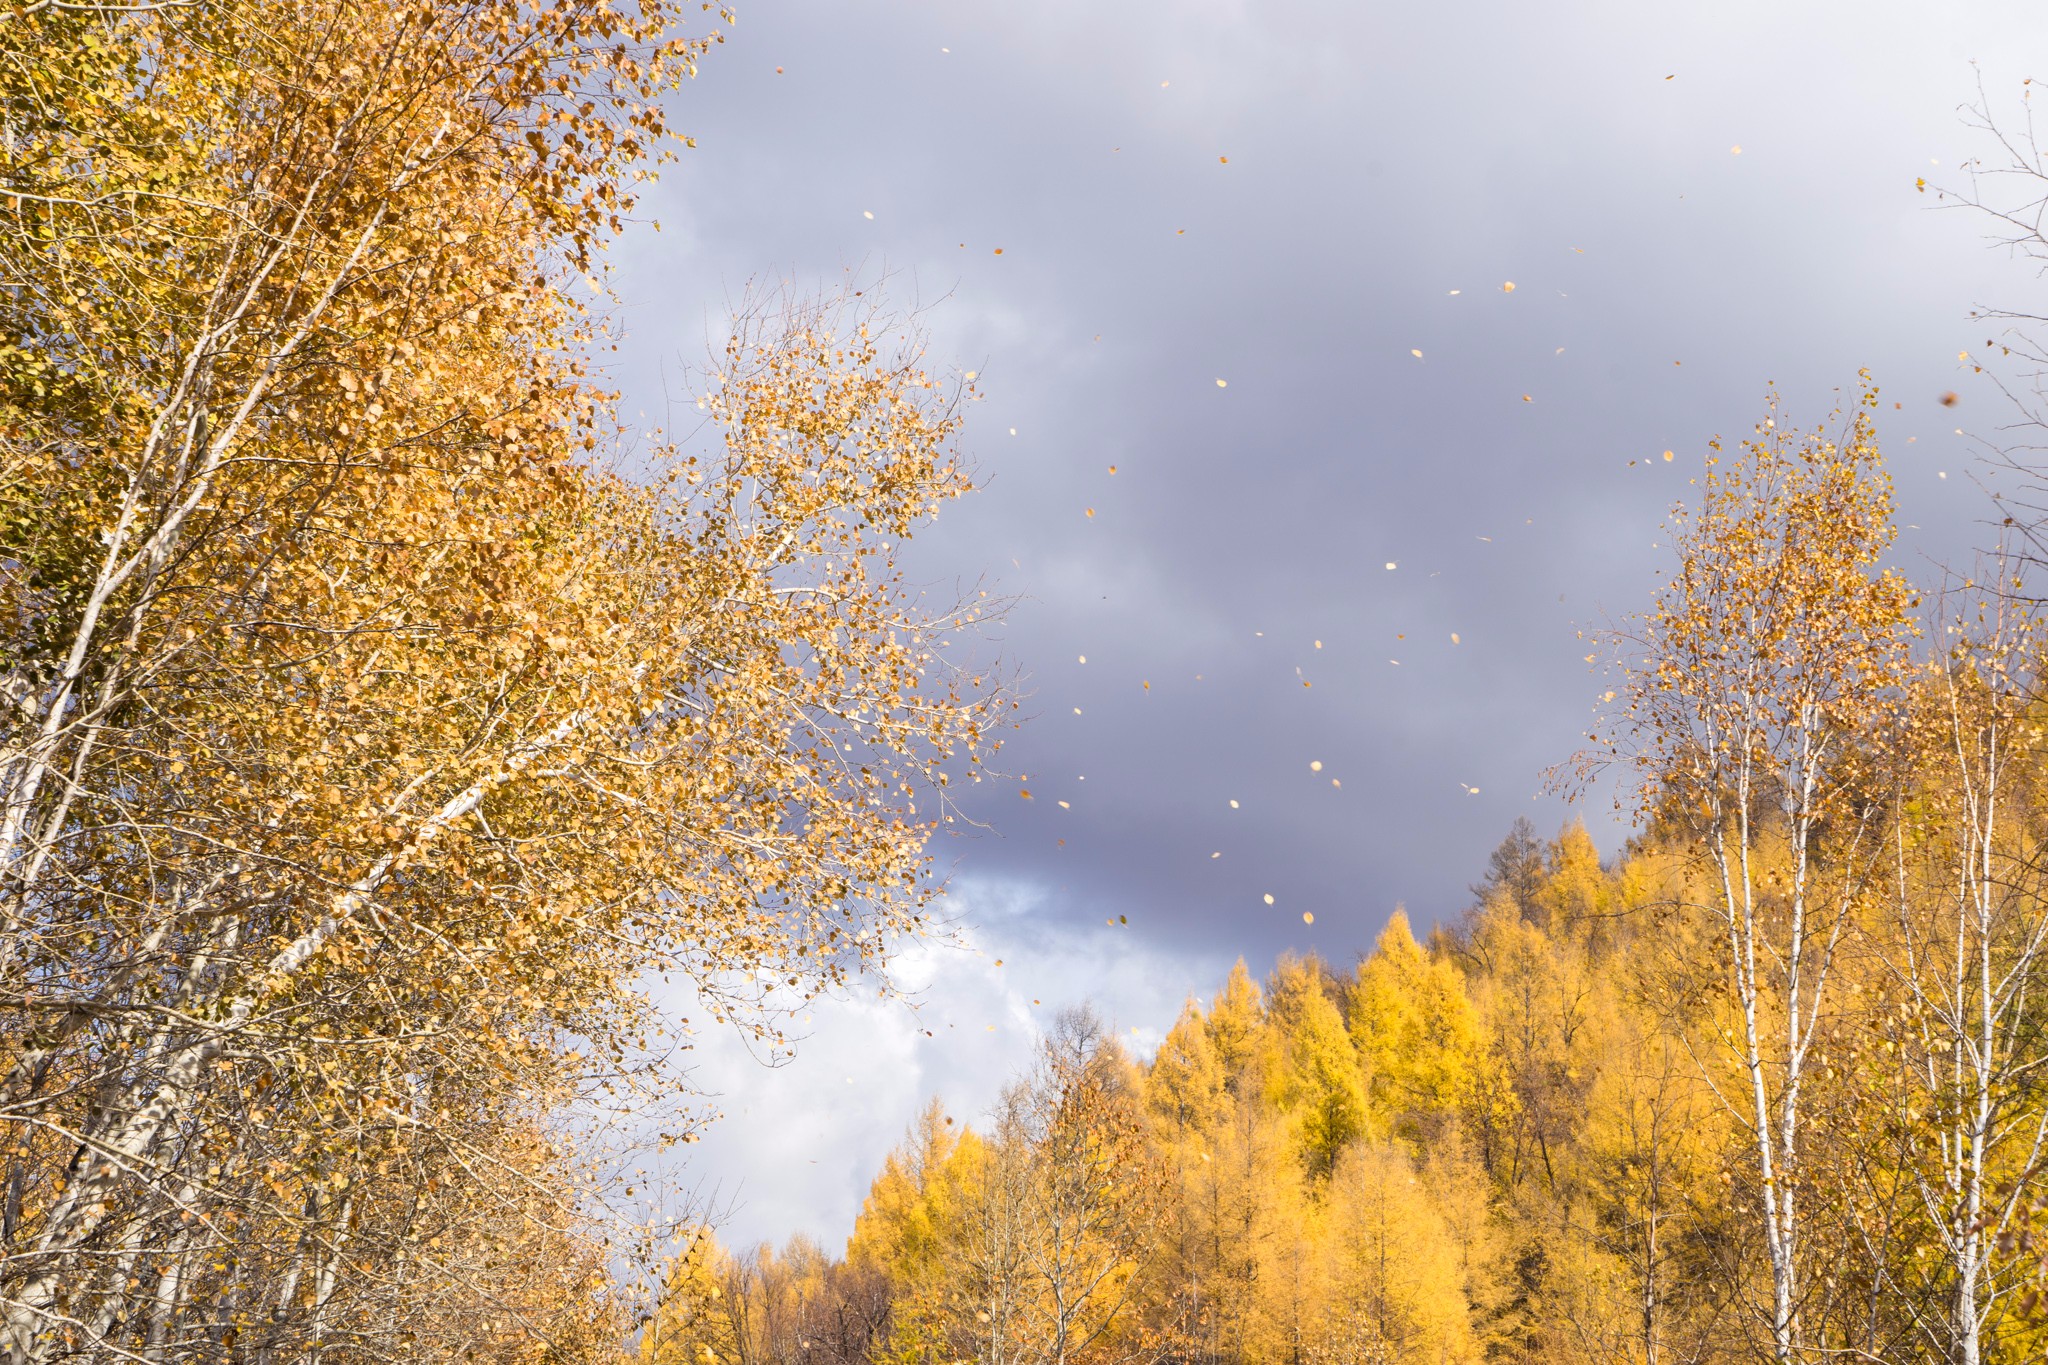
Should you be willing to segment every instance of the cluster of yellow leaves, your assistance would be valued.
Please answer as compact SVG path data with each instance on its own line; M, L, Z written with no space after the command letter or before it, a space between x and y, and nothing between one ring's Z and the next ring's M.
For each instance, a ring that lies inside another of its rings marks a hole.
M714 1015L775 1035L756 1007L770 990L816 992L882 965L892 940L921 927L947 761L976 762L993 702L941 653L981 608L927 610L891 567L900 542L968 484L954 454L959 401L871 304L768 299L740 319L716 369L702 441L627 458L607 395L586 374L598 334L573 293L669 142L659 103L711 40L679 37L669 2L204 3L118 10L60 7L0 17L0 277L0 615L0 955L8 1189L0 1254L8 1358L194 1358L229 1323L251 1354L299 1358L332 1341L403 1358L589 1358L620 1325L591 1227L596 1176L551 1115L570 1100L653 1101L679 1081L641 987L656 969L689 974ZM117 1246L122 1273L88 1272Z

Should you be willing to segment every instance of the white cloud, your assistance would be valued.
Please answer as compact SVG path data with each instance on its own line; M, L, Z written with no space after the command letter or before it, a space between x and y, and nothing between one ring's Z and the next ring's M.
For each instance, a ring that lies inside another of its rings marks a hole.
M730 1246L748 1246L805 1232L836 1253L851 1230L869 1183L919 1107L934 1094L971 1126L990 1108L1004 1084L1028 1062L1042 1030L1064 1006L1092 1002L1137 1053L1148 1056L1190 992L1206 997L1221 984L1228 961L1146 945L1123 926L1073 927L1040 913L1043 897L1031 887L963 880L948 899L960 927L954 943L927 941L902 951L893 968L906 999L842 998L817 1002L799 1019L795 1057L770 1067L730 1028L701 1033L692 1057L692 1084L715 1095L722 1117L669 1170L669 1185L691 1187L725 1211L720 1237ZM672 1013L693 1014L688 997L678 990L661 1000Z

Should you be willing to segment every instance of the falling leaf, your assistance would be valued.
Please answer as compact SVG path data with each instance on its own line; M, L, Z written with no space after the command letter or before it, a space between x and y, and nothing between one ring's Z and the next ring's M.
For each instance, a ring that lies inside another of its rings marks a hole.
M1533 397L1529 394L1526 393L1522 395L1522 400L1526 403L1533 402Z
M1392 561L1387 561L1384 566L1386 570L1391 571L1395 570L1397 567L1397 563Z
M1662 459L1666 462L1670 462L1674 460L1674 455L1673 451L1666 449L1662 455Z
M1315 649L1319 650L1323 648L1323 641L1317 640L1313 642Z
M1108 468L1108 474L1115 475L1118 471L1118 467L1115 465L1110 465Z
M1228 801L1230 809L1239 809L1239 803L1235 798Z
M1222 388L1227 387L1227 381L1221 378L1217 378L1215 381L1217 387Z
M1312 912L1304 911L1302 917L1304 924L1314 924L1314 916Z
M873 211L864 211L863 217L869 220L873 220L874 216Z
M1959 396L1953 391L1943 393L1939 400L1940 404L1945 407L1954 407L1959 401Z
M1452 632L1450 635L1451 642L1455 645L1461 644L1460 635L1456 632Z
M1309 765L1312 772L1321 772L1323 765L1320 760L1313 760Z
M1003 248L994 248L994 254L999 256L1005 253Z
M1085 516L1089 518L1093 518L1095 514L1095 509L1091 508L1085 509Z
M1020 789L1020 798L1028 800L1033 799L1032 795L1028 789Z
M1127 916L1120 914L1118 917L1118 924L1127 924L1128 922Z
M1269 906L1275 904L1275 897L1270 893L1266 893L1263 897L1264 903Z
M1077 656L1079 663L1085 665L1087 661L1085 654Z
M1453 289L1447 292L1449 296L1457 296L1462 293L1462 289Z
M1513 293L1517 285L1512 281L1506 281L1502 286L1502 292L1507 293Z
M1219 156L1219 164L1227 164L1228 160L1227 156Z
M1738 144L1731 147L1730 150L1731 154L1736 155L1740 155L1742 151L1742 147Z
M1221 855L1219 851L1213 851L1210 856L1211 859L1219 859Z

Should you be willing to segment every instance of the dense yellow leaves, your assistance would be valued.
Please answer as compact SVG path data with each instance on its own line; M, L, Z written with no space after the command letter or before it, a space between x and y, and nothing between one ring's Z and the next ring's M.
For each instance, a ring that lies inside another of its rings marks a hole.
M1405 913L1397 910L1371 956L1361 962L1347 1002L1350 1031L1366 1064L1377 1108L1397 1120L1412 1137L1432 1133L1470 1099L1484 1061L1480 1025L1459 970L1451 961L1430 961L1412 935Z
M1328 1176L1342 1150L1369 1130L1365 1074L1319 960L1283 960L1276 972L1269 1007L1277 1026L1272 1044L1278 1056L1270 1092L1278 1110L1291 1121L1300 1158L1312 1176Z
M1029 1254L1004 1262L1002 1250L1058 1245L1056 1207L1020 1175L1085 1168L1045 1125L1032 1130L1033 1163L1001 1155L1019 1132L1013 1101L989 1116L988 1138L960 1137L933 1106L875 1178L839 1274L805 1310L821 1319L868 1313L880 1343L822 1359L939 1362L963 1359L1122 1361L1189 1357L1263 1365L1294 1361L1642 1361L1683 1349L1702 1359L1737 1359L1746 1346L1723 1287L1697 1282L1727 1230L1700 1210L1721 1193L1721 1158L1737 1135L1671 1035L1652 984L1668 961L1663 938L1641 932L1671 887L1654 854L1632 869L1603 870L1574 826L1546 847L1518 831L1495 860L1499 876L1463 927L1419 944L1399 914L1353 973L1335 974L1317 960L1283 960L1262 988L1240 962L1206 1009L1190 1001L1138 1078L1102 1043L1104 1086L1135 1086L1142 1099L1142 1144L1103 1177L1127 1187L1120 1203L1086 1179L1101 1209L1145 1210L1138 1229L1109 1217L1094 1225L1127 1238L1099 1283L1118 1303L1093 1339L1057 1358L1049 1317L1034 1303ZM756 1318L796 1280L755 1288ZM753 1252L759 1267L789 1260Z
M584 358L598 336L579 299L637 179L674 146L658 107L707 45L668 3L207 4L114 11L50 7L0 22L0 274L0 596L12 625L0 648L0 985L4 985L9 1203L0 1248L10 1360L76 1350L192 1355L225 1304L255 1355L295 1359L340 1335L382 1355L587 1358L620 1323L599 1267L652 1249L649 1232L618 1225L609 1255L592 1242L608 1196L557 1117L564 1105L633 1106L682 1137L665 1029L639 992L653 970L692 977L711 1016L781 1040L757 1006L768 987L811 993L881 967L893 939L922 925L941 763L978 758L988 703L944 655L975 612L923 605L891 567L900 542L967 485L954 451L962 389L937 379L873 303L759 299L704 375L707 423L692 445L629 447ZM123 1273L86 1272L118 1245Z
M1677 563L1643 625L1641 657L1627 661L1626 709L1617 726L1642 774L1644 802L1682 802L1671 814L1683 820L1715 824L1736 786L1762 784L1800 820L1834 814L1855 772L1855 736L1879 722L1905 670L1912 590L1900 575L1879 565L1893 538L1889 479L1882 472L1871 419L1878 396L1869 388L1851 415L1844 439L1787 432L1772 415L1734 455L1710 459L1698 507L1673 513Z

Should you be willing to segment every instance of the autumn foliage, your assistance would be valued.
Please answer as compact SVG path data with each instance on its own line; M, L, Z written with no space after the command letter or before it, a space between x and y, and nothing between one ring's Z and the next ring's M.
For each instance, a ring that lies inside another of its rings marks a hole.
M1040 1082L1026 1077L985 1127L930 1107L876 1176L843 1254L800 1240L785 1250L730 1251L706 1233L688 1268L678 1268L640 1353L649 1362L1231 1361L1556 1362L1748 1361L1774 1350L1773 1277L1730 993L1716 980L1712 882L1684 844L1648 840L1607 868L1580 827L1543 842L1522 825L1504 842L1463 923L1420 942L1400 915L1354 967L1285 959L1262 984L1240 965L1209 1002L1189 1004L1146 1064L1094 1033L1091 1123L1126 1156L1092 1170L1056 1143L1020 1141L1009 1115ZM1838 984L1845 1002L1827 1016L1799 1168L1802 1359L1852 1351L1883 1360L1956 1360L1958 1209L1942 1127L1968 1106L1920 1097L1930 1080L1949 1093L1968 1076L1926 1067L1942 1025L1903 1006L1897 977L1876 954L1899 946L1881 916ZM990 1257L1001 1229L1021 1241L1055 1236L1052 1210L1016 1193L1017 1171L1094 1186L1095 1207L1145 1209L1139 1220L1107 1212L1084 1233L1097 1263L1115 1266L1078 1305L1101 1328L1063 1352L1049 1323L1065 1293L1044 1256ZM2005 1253L1977 1269L1981 1360L2036 1359L2042 1330L2029 1313L2030 1259ZM2006 1070L1993 1103L2004 1137L1987 1150L1984 1212L2006 1221L2048 1105L2037 1080Z
M608 1214L602 1173L566 1118L599 1103L655 1106L674 1083L641 983L656 969L694 979L714 1016L746 1025L766 985L813 991L879 965L892 937L920 927L944 771L981 747L986 704L939 654L974 609L927 611L895 578L893 547L968 484L952 450L961 390L940 383L867 303L763 299L706 368L697 440L629 447L593 374L601 248L672 145L659 105L706 47L669 3L216 3L126 7L26 5L0 13L0 616L0 1037L5 1041L0 1356L8 1360L595 1359L614 1351L633 1321L615 1275L650 1244Z
M591 1139L609 1121L663 1149L694 1134L678 1057L700 1027L737 1027L778 1048L773 1008L835 989L882 987L891 948L930 922L929 839L993 746L1002 695L951 653L988 604L927 602L897 568L902 543L971 484L956 450L970 383L939 377L873 297L756 296L691 385L691 433L627 432L603 384L605 247L680 139L662 111L716 37L673 0L25 0L0 13L0 1361L567 1362L1055 1365L2037 1360L2048 1346L2043 1270L2048 827L2039 620L2010 561L1918 590L1896 572L1873 389L1824 430L1762 425L1710 465L1674 524L1677 565L1632 635L1585 769L1623 772L1640 835L1605 864L1582 828L1509 834L1464 916L1420 937L1400 912L1355 964L1284 956L1262 982L1241 966L1140 1059L1085 1010L1063 1017L990 1115L922 1114L877 1176L846 1247L738 1251L636 1214L635 1167ZM687 981L707 1018L663 1019L644 993L657 976Z
M2022 1361L2044 1350L2038 1173L2048 1139L2040 970L2048 929L2038 626L2009 560L1921 594L1883 563L1893 528L1869 394L1829 431L1784 429L1775 405L1749 441L1715 454L1674 524L1676 565L1644 619L1617 639L1621 679L1581 775L1615 772L1643 824L1623 856L1605 864L1577 824L1545 843L1521 822L1499 848L1464 917L1419 940L1402 913L1352 966L1284 957L1262 984L1240 965L1206 1006L1192 1001L1146 1063L1093 1034L1091 1084L1126 1105L1089 1120L1129 1155L1093 1169L1047 1138L1018 1139L1007 1114L1041 1083L1025 1081L983 1130L930 1109L876 1179L845 1254L704 1251L727 1270L720 1297L672 1284L654 1360L1328 1362ZM1145 1218L1098 1223L1093 1337L1063 1345L1045 1314L1075 1296L1030 1258L986 1273L987 1208L1003 1206L1047 1236L1053 1215L1001 1196L1011 1168L1070 1171L1101 1208L1145 1207ZM1023 1313L1037 1326L1013 1341L1000 1328ZM824 1321L862 1323L854 1338L813 1329Z

